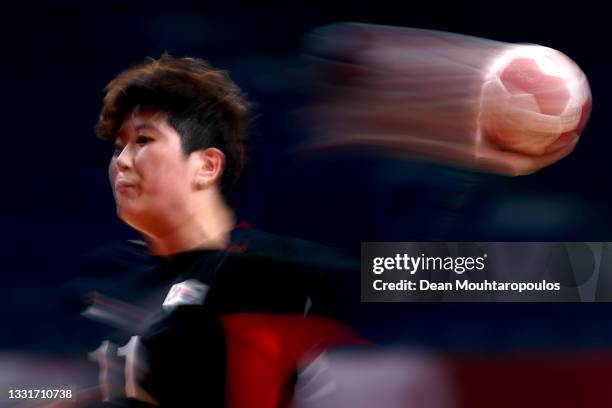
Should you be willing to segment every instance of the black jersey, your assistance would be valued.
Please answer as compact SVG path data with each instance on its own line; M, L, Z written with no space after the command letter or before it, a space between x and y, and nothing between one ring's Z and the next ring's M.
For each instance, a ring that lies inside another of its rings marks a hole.
M350 291L341 291L342 287L358 279L355 263L334 250L296 239L281 237L252 229L240 228L232 232L229 246L224 250L199 250L176 254L170 258L151 256L139 242L116 242L87 254L83 261L84 276L70 285L72 290L85 295L87 303L73 333L83 351L96 349L89 357L100 364L105 397L113 403L134 404L152 403L164 406L223 406L225 387L225 335L217 317L232 313L300 314L311 313L337 317L351 299L344 299L342 294L358 295ZM114 373L104 367L119 367Z

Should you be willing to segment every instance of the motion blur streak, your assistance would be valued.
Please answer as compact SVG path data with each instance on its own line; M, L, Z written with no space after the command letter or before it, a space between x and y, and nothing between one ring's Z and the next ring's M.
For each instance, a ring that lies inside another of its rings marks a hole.
M444 32L349 23L339 23L320 28L308 35L307 52L313 59L316 82L314 104L301 112L312 135L305 150L331 150L361 147L395 156L427 159L483 171L509 175L528 174L557 161L571 153L586 122L591 108L591 93L586 77L579 67L565 55L553 49L536 45L518 45Z
M373 349L347 350L324 353L303 367L298 377L295 399L296 408L365 408L374 407L397 408L403 407L426 408L454 408L451 385L446 369L440 360L433 356L413 351L389 349Z
M296 408L364 408L369 407L402 408L513 408L519 406L526 408L563 407L597 408L612 405L612 391L608 385L608 380L612 374L612 353L605 351L578 352L574 351L493 353L447 353L436 355L406 348L371 348L358 350L353 348L324 353L304 366L298 377L295 400Z

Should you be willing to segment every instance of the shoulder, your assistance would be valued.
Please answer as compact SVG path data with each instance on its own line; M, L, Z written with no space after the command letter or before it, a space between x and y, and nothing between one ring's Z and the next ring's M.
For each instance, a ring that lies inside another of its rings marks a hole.
M81 276L95 276L99 275L108 277L111 274L125 272L136 267L150 265L154 264L154 259L146 250L146 246L144 242L132 240L126 240L124 241L112 241L102 246L93 249L81 255L80 260L80 268Z
M262 231L256 229L250 228L236 230L232 237L233 244L246 249L244 253L252 256L261 257L278 262L284 262L292 264L298 264L308 268L330 268L334 269L339 268L353 268L357 267L357 261L341 250L294 237L290 237Z

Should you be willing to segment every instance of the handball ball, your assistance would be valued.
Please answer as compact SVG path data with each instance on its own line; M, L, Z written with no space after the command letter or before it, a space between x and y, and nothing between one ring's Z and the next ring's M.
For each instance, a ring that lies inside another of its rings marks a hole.
M540 156L556 152L562 149L574 146L588 119L591 107L591 93L586 76L572 60L560 52L550 48L534 45L515 45L506 48L492 60L486 71L480 99L479 123L481 140L489 142L503 150L534 156Z

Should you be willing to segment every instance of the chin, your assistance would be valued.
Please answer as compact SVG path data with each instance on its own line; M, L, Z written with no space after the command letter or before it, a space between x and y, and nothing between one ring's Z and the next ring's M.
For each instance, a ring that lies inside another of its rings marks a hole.
M158 224L153 220L157 219L150 212L146 212L132 206L117 206L117 215L122 221L142 234L147 235L155 235L155 231L158 231Z
M124 205L117 205L116 210L117 216L125 223L138 230L139 230L138 225L141 224L140 220L142 216L139 211L132 207L134 206Z

